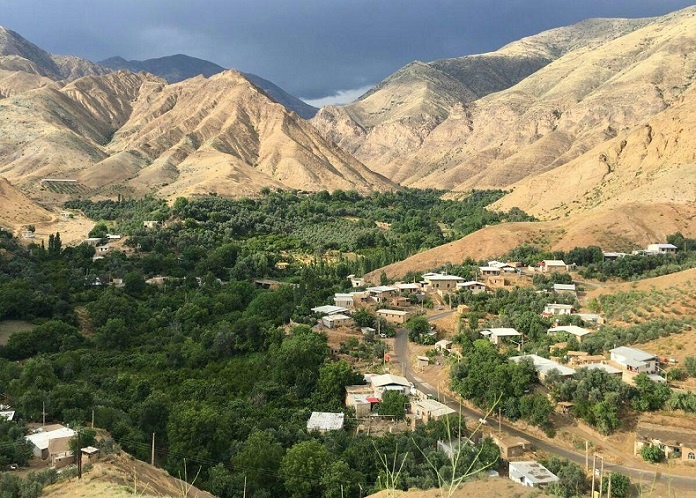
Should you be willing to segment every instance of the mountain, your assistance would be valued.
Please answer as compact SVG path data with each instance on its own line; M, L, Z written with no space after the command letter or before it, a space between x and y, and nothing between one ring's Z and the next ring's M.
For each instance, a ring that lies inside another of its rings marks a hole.
M175 83L201 75L209 77L224 71L226 69L209 61L181 54L149 59L141 61L137 60L126 60L121 57L114 57L98 62L99 65L115 70L127 70L136 73L141 71L145 71L160 77L171 83Z
M99 62L100 65L114 70L120 70L124 69L133 72L145 71L160 77L171 83L176 83L200 75L207 77L223 72L225 68L209 61L181 54L142 61L134 60L126 60L121 57L113 57ZM249 81L267 93L270 98L296 113L305 119L311 119L319 110L307 104L298 98L288 93L273 83L256 75L249 73L242 73Z
M394 184L369 169L334 144L322 138L311 125L275 102L238 72L229 70L207 78L200 76L172 84L145 72L135 74L122 70L102 76L84 77L62 87L44 87L0 101L0 173L24 190L37 194L47 187L38 182L43 178L73 178L92 194L122 192L132 194L155 192L165 196L217 193L225 195L247 195L256 193L265 186L306 190L355 189L361 191L397 188Z
M373 169L396 181L408 183L413 176L421 172L422 166L411 160L426 143L428 137L453 115L455 120L467 115L467 105L489 95L509 89L565 54L587 51L646 25L650 20L593 19L571 26L551 30L510 44L495 52L424 63L416 61L402 68L372 89L355 102L342 107L330 106L321 109L312 122L322 134L350 152ZM445 136L438 144L441 154L446 156L460 144L450 146ZM468 127L467 122L459 120L456 132L463 133ZM425 168L429 167L433 161L426 161Z
M53 55L43 50L13 31L0 26L0 71L6 71L13 72L20 71L34 75L47 78L54 81L71 80L84 76L106 74L108 70L90 61L78 57ZM42 81L38 77L35 81Z
M14 187L7 179L0 177L0 205L2 205L2 210L0 210L0 227L12 231L18 230L23 226L31 224L45 223L51 221L53 217L50 212L40 206L31 200L25 195Z

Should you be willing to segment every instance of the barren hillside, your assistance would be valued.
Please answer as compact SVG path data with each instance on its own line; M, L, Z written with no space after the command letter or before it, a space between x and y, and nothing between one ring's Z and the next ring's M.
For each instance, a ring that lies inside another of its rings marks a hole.
M0 177L0 207L0 227L14 231L19 229L23 225L43 223L50 221L52 217L51 213L35 203L15 188L4 178Z
M0 101L0 173L26 191L37 193L41 186L38 182L41 178L67 178L77 180L94 194L119 191L134 194L157 192L169 196L215 192L225 195L246 195L256 193L265 186L313 190L355 189L362 191L396 188L392 183L374 173L341 149L321 137L311 125L273 101L237 71L226 71L210 78L198 77L171 85L149 74L119 71L107 75L81 78L61 88L45 87Z
M324 135L343 147L373 169L396 181L406 180L419 171L420 167L412 163L408 167L402 164L428 142L426 138L454 113L459 116L458 106L511 87L556 59L571 51L588 50L645 25L649 20L593 19L572 26L554 29L510 44L493 53L435 61L430 63L414 62L402 68L353 103L342 107L327 106L311 121ZM463 132L467 126L457 121ZM449 144L439 144L450 150ZM425 161L426 171L430 162Z

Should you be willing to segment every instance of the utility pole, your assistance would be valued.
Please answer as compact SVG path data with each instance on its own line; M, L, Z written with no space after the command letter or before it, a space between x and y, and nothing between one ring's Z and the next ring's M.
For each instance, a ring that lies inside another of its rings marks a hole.
M589 470L589 442L587 439L585 442L585 451L586 471Z
M76 455L77 459L78 479L81 479L82 475L82 467L81 444L81 430L82 429L78 428L77 434Z
M243 493L243 497L246 498L246 492L247 482L247 478L245 474L244 479L244 484Z
M594 498L595 494L595 478L596 458L596 454L593 454L592 478L591 493L591 497Z
M94 409L92 409L91 427L93 429L94 429L94 425L95 413Z
M611 498L611 484L612 486L611 472L609 475L608 487L607 498Z
M151 465L154 466L155 466L155 434L153 431L152 436L151 455Z
M45 409L45 402L42 402L42 428L46 427L45 426L45 420L46 416Z
M499 405L498 423L499 421L499 433L503 434L502 433L502 409Z
M601 461L600 481L599 498L602 498L603 490L604 467L604 459L602 456Z

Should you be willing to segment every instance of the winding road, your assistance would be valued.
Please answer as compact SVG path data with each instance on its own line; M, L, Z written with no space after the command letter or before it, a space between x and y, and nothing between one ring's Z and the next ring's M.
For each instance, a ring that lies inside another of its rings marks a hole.
M391 360L393 364L399 365L403 375L420 390L436 399L439 395L441 401L451 408L460 411L461 415L477 419L484 417L484 413L463 406L455 399L441 392L435 387L429 384L415 374L412 368L408 351L408 332L404 329L400 329L397 333L394 344L395 355ZM605 470L619 472L630 477L633 482L646 483L663 483L681 491L691 491L690 496L696 496L696 477L692 477L656 472L610 463L604 463ZM574 462L584 467L585 463L585 455L557 446L518 429L503 421L501 426L509 434L526 439L532 443L534 447L547 453L562 457ZM431 316L430 320L440 318L452 312L447 312ZM683 493L677 496L687 496Z

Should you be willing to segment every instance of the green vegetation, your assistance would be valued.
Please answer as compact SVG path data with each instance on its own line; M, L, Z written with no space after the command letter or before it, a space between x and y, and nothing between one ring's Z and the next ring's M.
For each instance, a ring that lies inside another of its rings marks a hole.
M665 456L663 451L658 446L648 445L644 445L640 451L641 457L646 461L652 463L658 463L664 460Z
M585 474L584 470L578 465L567 460L555 457L540 460L540 463L553 473L559 477L559 481L548 486L547 490L550 494L564 498L584 496L590 489L589 481Z

